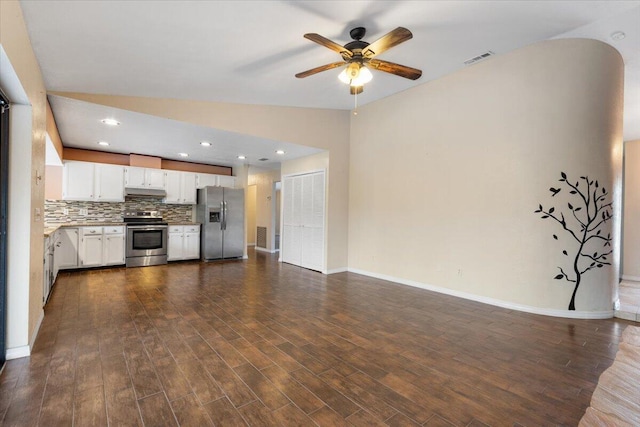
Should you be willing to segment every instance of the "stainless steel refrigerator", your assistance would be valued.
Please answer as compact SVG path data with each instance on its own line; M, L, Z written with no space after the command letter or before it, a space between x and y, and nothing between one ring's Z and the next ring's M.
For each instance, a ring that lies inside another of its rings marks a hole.
M244 257L244 190L219 187L206 187L198 190L196 217L201 226L201 260L207 260L230 258Z

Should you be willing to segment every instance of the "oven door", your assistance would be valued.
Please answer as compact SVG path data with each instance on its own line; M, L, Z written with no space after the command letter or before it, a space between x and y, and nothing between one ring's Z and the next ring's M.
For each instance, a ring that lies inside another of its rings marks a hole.
M165 225L129 225L127 228L127 236L126 257L134 257L157 256L167 255L167 233L168 227Z

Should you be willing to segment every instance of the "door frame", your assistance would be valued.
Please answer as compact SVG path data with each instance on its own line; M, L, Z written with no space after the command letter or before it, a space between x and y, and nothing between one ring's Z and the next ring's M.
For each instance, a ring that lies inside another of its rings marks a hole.
M2 104L0 116L0 372L3 368L6 361L6 339L7 303L6 299L7 293L7 238L9 175L9 147L10 103L8 99L0 89L0 104Z

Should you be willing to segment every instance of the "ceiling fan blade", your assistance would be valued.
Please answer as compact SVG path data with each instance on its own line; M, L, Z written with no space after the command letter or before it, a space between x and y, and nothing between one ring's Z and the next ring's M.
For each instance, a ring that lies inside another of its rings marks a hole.
M372 58L395 46L412 38L413 36L409 30L403 27L398 27L380 38L366 47L362 53L363 57Z
M344 65L345 63L342 61L338 62L336 62L324 65L301 72L296 74L295 77L300 78L304 78L318 73L324 71L339 67Z
M348 49L318 34L314 33L308 33L304 35L304 39L305 38L330 49L342 55L345 59L353 57L353 53Z
M359 94L363 92L363 90L364 86L350 86L350 94L353 95Z
M421 77L422 73L421 70L398 64L386 61L374 59L372 59L367 62L367 66L370 68L400 76L408 79L415 80Z

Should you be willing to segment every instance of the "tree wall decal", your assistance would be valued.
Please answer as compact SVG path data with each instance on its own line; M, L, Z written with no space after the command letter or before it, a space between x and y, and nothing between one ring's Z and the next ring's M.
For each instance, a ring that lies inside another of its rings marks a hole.
M568 191L575 203L567 203L567 207L570 212L565 219L564 213L554 207L544 208L541 203L535 212L540 214L542 219L551 219L557 222L577 245L577 250L570 255L569 250L562 250L563 255L573 260L572 265L572 271L565 272L562 267L558 265L559 273L553 279L564 280L575 284L568 309L575 310L575 298L583 276L591 270L611 264L608 258L612 254L610 232L604 237L602 226L612 218L611 210L613 202L606 202L608 193L604 187L600 187L598 181L590 180L588 176L583 176L573 184L564 172L561 172L560 187L556 188L550 187L551 197L554 197L564 189ZM553 239L558 240L558 236L553 233ZM583 184L581 189L579 183Z

